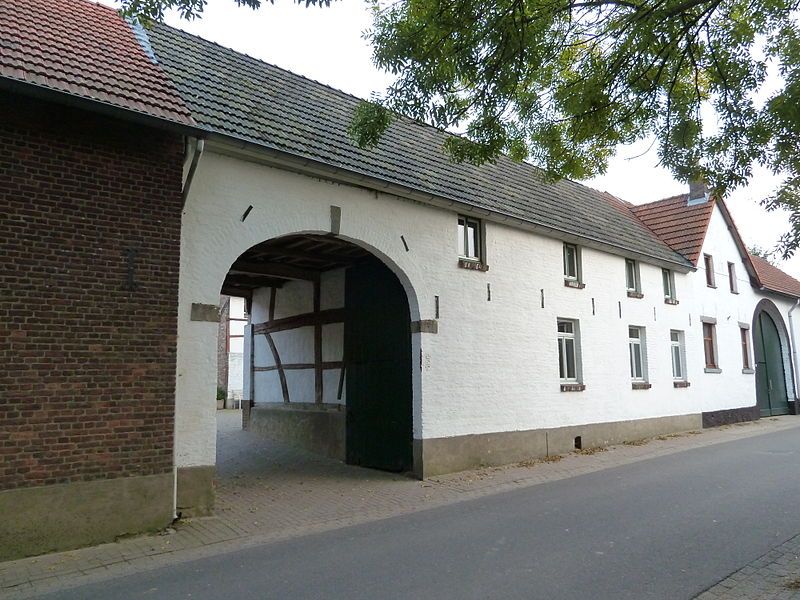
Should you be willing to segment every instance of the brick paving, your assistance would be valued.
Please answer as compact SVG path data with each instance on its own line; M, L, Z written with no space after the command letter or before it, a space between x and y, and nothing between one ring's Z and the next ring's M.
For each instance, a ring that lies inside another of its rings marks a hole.
M528 486L544 483L692 449L790 428L800 428L800 420L793 417L770 418L751 423L655 438L644 443L623 444L604 451L577 452L557 459L470 471L418 481L404 476L354 467L275 444L239 429L239 411L220 411L218 418L218 455L217 511L213 517L184 520L163 534L140 536L94 547L0 563L0 596L13 600L33 597L49 592L200 558L250 546L390 517ZM776 582L771 595L745 595L741 598L794 598L798 592L786 589L784 583L793 573L800 577L796 554L792 557L796 544L746 573ZM705 593L703 600L737 597L721 591L734 589L725 581ZM731 576L734 584L748 579L740 573Z
M800 534L773 549L728 577L698 596L698 600L800 600Z

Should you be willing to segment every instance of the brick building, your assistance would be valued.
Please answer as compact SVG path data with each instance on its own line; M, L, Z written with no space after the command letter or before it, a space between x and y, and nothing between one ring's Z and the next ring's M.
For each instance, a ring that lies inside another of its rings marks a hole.
M185 135L196 135L198 130L170 83L143 52L131 29L111 10L86 2L1 0L0 9L0 261L0 515L0 559L112 539L115 535L162 527L173 519L174 409L177 299Z

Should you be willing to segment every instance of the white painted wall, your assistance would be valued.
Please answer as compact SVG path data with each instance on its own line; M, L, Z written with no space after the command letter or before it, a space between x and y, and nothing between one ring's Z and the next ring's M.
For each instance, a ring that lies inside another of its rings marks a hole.
M440 297L439 334L414 334L414 438L430 438L514 430L523 430L683 414L751 405L755 402L754 376L742 374L738 353L738 321L750 322L758 296L748 285L744 266L737 263L741 294L729 294L724 272L717 275L718 289L706 290L703 272L675 276L679 306L664 304L660 267L641 264L643 299L627 298L623 257L582 248L585 290L564 287L562 269L562 242L492 222L486 223L488 273L457 267L456 213L364 189L336 184L206 151L197 172L184 217L181 269L176 441L178 466L214 463L214 368L215 353L213 325L188 321L191 302L213 303L230 265L245 250L270 238L296 233L329 231L331 204L342 208L341 235L375 253L394 270L407 290L413 320L434 318L435 295ZM580 320L585 392L561 392L557 366L556 321L560 316ZM629 324L646 327L649 390L631 390L627 344ZM722 375L703 374L701 315L717 317ZM685 331L690 389L675 389L672 384L669 329ZM706 250L714 254L720 270L738 256L716 209ZM294 283L281 290L275 317L311 311L311 294ZM308 338L283 339L289 361L311 361L310 327ZM259 402L280 401L277 374L260 374L256 387L277 392L255 398ZM313 388L299 375L291 379L292 394L313 398ZM326 331L326 359L338 356L339 334ZM254 298L253 322L265 320L264 297ZM270 355L261 335L255 346L257 361ZM323 308L342 305L332 293L323 295ZM243 223L240 216L251 203L254 209ZM789 303L775 298L785 316ZM326 373L326 389L335 389ZM406 251L399 236L403 235L410 248ZM545 296L545 307L540 306L541 289ZM491 301L487 300L487 284L491 285Z
M273 333L272 338L282 364L299 363L314 364L314 327L303 327L296 329ZM313 283L304 281L291 281L275 291L275 319L313 312ZM320 282L320 306L322 310L344 307L344 269L336 269L322 274ZM288 391L291 403L315 403L315 376L313 370L286 370L286 375ZM256 404L269 403L283 403L282 389L277 371L257 371L254 375L255 384L254 399ZM329 324L322 327L322 361L341 361L343 354L343 324ZM345 404L345 393L343 388L341 400L337 397L341 369L330 369L323 372L323 402ZM268 321L271 294L269 288L261 288L253 294L251 323L256 324ZM275 367L274 356L264 335L256 335L254 363L256 367Z

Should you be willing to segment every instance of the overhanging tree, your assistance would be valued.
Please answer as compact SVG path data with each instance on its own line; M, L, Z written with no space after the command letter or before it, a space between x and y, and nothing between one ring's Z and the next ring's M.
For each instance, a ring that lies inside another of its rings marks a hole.
M603 172L617 145L654 138L662 164L681 180L705 179L719 195L748 183L757 164L786 177L774 194L763 201L767 209L788 208L792 227L781 239L781 251L787 256L800 246L800 32L798 28L798 0L371 0L374 23L368 37L374 48L374 64L396 76L395 84L371 102L360 106L350 133L360 146L376 145L398 113L465 133L448 139L445 147L454 159L479 163L497 158L501 153L539 165L547 176L584 179ZM122 0L131 12L148 6L146 17L162 18L158 6L177 8L186 17L196 16L206 0ZM235 0L238 4L257 7L260 0ZM766 83L774 83L773 92L764 93ZM299 0L306 4L328 4L314 0Z

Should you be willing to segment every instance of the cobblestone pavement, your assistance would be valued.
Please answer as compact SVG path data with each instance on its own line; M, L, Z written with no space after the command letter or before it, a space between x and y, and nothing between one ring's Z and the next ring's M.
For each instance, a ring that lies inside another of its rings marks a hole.
M800 428L800 420L795 417L770 418L751 423L668 436L613 447L605 451L583 451L548 460L495 468L486 468L418 481L404 476L354 467L266 441L252 433L241 431L239 411L220 411L218 418L218 456L217 511L213 517L184 520L160 535L138 536L95 547L0 563L0 596L12 600L34 597L45 593L208 556L219 556L222 561L226 551L399 515L641 461L655 457L790 428ZM797 563L787 559L781 567L788 577L791 569L800 577ZM736 597L723 594L715 587L702 600ZM752 573L780 571L770 561ZM795 596L750 596L741 598L779 598Z
M728 577L697 597L697 600L788 600L800 599L800 534L772 550Z

